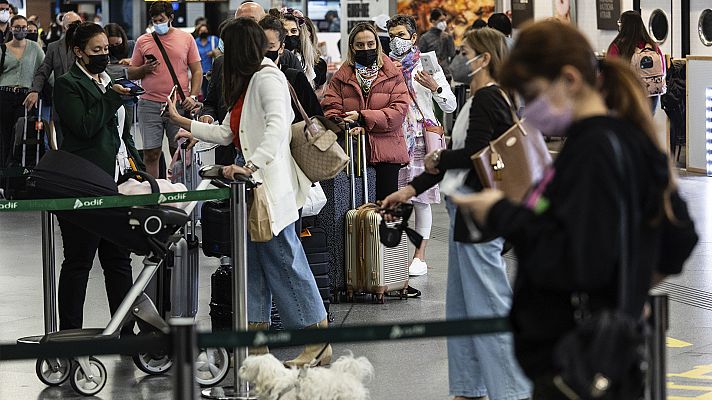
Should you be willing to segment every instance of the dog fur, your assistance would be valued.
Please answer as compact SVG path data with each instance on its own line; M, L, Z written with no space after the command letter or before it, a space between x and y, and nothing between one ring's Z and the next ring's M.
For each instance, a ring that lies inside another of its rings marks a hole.
M270 354L247 357L240 369L239 374L241 378L250 382L254 385L255 393L260 400L370 400L369 391L363 384L372 377L374 371L371 363L364 357L355 358L352 354L340 357L327 368L318 367L314 368L308 368L300 377L300 370L295 368L289 369L285 368L282 362Z

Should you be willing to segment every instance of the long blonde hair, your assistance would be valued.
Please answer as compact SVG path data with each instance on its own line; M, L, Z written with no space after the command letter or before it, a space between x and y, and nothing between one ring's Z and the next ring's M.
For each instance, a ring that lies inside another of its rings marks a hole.
M383 55L381 43L379 39L376 31L372 24L367 22L360 22L354 26L349 35L348 42L348 50L345 62L349 65L352 66L356 65L355 61L353 48L353 44L355 40L355 36L359 33L364 31L368 31L372 33L374 37L376 43L377 57L377 64L379 68L383 66Z

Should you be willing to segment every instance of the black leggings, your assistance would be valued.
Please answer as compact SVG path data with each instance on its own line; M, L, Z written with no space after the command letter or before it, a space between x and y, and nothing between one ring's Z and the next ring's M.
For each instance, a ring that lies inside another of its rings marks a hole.
M402 164L384 163L373 164L376 172L376 200L382 200L392 193L398 190L398 180L399 172L402 167Z

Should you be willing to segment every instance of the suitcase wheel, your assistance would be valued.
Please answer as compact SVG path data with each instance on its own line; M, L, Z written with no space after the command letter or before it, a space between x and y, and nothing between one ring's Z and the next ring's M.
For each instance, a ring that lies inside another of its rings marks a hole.
M384 293L379 293L375 294L375 302L378 304L384 304Z

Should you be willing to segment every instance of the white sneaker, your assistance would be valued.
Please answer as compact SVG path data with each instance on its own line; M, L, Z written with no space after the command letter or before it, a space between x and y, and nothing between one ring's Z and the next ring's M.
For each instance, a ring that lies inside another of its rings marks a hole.
M412 276L419 276L426 275L427 273L427 266L426 262L423 261L418 258L414 258L409 268L409 275Z

